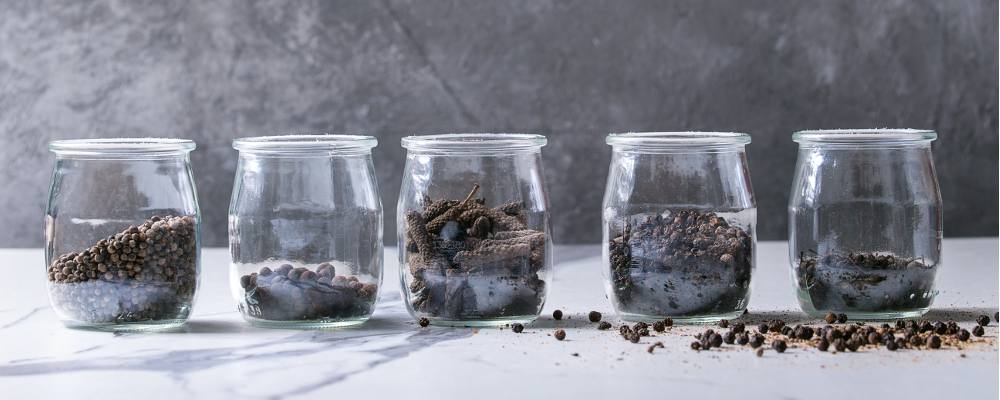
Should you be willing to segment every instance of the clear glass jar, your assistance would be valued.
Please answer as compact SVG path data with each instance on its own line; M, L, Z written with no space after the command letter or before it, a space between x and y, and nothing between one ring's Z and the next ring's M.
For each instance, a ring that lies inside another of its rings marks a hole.
M200 262L200 214L188 153L196 147L194 141L177 139L94 139L53 141L49 146L56 156L45 215L47 286L51 304L58 318L68 327L113 331L135 331L168 329L180 326L190 317L199 282Z
M669 317L678 322L696 322L738 317L745 310L751 295L756 251L756 207L747 166L744 148L750 141L748 134L685 132L681 133L644 133L610 134L606 140L613 152L603 205L603 273L606 291L616 313L624 320L652 322Z
M361 324L369 319L379 298L383 264L383 214L371 154L378 141L370 136L335 135L295 135L236 139L232 145L240 154L229 214L229 236L231 255L231 289L239 311L247 322L265 327L316 328Z
M513 322L527 323L535 320L543 308L551 275L551 246L548 202L539 149L546 144L545 136L514 134L453 134L405 137L401 143L408 151L397 216L401 289L408 310L414 318L427 317L433 324L479 326L500 325Z
M936 296L936 274L940 259L942 231L942 204L929 143L937 138L935 132L918 130L872 129L868 130L822 130L797 132L792 137L800 146L789 204L789 247L793 282L802 310L818 318L830 312L844 313L851 319L911 318L925 314Z

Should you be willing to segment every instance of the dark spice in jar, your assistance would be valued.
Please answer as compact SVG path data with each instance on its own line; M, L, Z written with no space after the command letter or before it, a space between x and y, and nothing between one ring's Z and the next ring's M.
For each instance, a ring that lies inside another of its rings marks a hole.
M599 312L595 311L591 311L588 315L589 321L595 323L600 322L602 318L602 314Z
M164 218L155 216L138 226L134 226L99 241L93 246L80 252L71 252L60 256L47 267L48 287L54 306L69 317L80 322L114 324L166 320L183 320L189 316L197 284L197 221L189 216L180 217L168 216Z
M555 320L561 320L561 319L563 315L562 311L557 309L553 311L552 315Z
M241 277L246 313L255 318L273 321L289 321L352 318L370 314L373 310L378 291L377 283L363 284L355 277L337 276L335 267L329 263L322 263L313 271L306 268L295 268L289 264L285 264L272 271L269 267L262 267L260 271Z
M726 219L714 213L701 213L697 211L683 211L666 214L639 214L626 221L624 229L609 242L610 266L613 278L614 298L620 310L631 313L649 315L679 315L723 314L741 310L749 299L749 284L754 263L752 238L741 228L730 225Z
M936 267L923 264L920 258L915 259L897 258L892 255L884 255L860 253L831 253L824 256L811 255L802 252L795 270L798 290L807 293L814 308L820 310L845 310L865 312L872 312L893 309L915 309L929 307L934 297L929 295L935 283Z
M547 287L538 272L545 266L548 237L546 233L528 229L522 202L508 203L489 209L485 204L485 198L473 198L479 187L477 183L463 201L443 199L435 201L426 200L422 211L411 210L405 213L406 226L404 234L408 264L413 281L408 289L415 295L411 305L414 310L434 316L456 319L471 319L537 315Z
M558 329L553 334L556 339L560 341L564 340L566 337L566 333L563 329Z

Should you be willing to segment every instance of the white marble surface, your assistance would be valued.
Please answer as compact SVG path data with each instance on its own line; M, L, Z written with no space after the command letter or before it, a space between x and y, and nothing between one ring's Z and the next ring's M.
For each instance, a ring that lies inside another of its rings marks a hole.
M857 395L900 398L928 398L997 399L1000 386L996 322L991 322L980 342L962 349L885 351L884 347L845 354L821 353L813 349L791 348L783 355L770 350L760 359L738 345L726 351L695 352L689 349L690 334L705 327L679 327L632 345L611 331L597 331L584 315L594 309L615 323L600 280L598 246L558 246L555 276L545 314L520 335L507 329L419 328L408 316L398 294L394 248L386 249L386 275L382 298L371 321L358 328L322 331L264 329L246 325L237 313L227 285L228 253L225 249L203 249L203 284L194 315L182 333L116 334L66 329L56 320L45 294L42 250L0 250L1 267L8 279L0 280L0 398L237 398L255 399L342 398L385 398L392 396L415 398L468 398L602 398L662 395L683 398L741 398L840 399ZM941 293L927 318L954 318L964 327L972 327L974 315L995 313L998 308L998 238L946 240L939 288ZM747 322L778 316L794 323L816 322L798 311L789 280L786 243L780 242L760 243L754 293ZM556 327L565 328L568 338L562 343L547 335ZM572 318L554 322L550 312L558 307ZM647 354L648 344L661 340L667 347Z

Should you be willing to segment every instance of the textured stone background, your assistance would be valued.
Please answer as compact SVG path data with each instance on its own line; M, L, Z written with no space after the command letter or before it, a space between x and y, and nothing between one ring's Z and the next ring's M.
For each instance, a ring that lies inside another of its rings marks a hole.
M53 156L45 148L52 139L133 136L185 137L198 141L193 160L204 219L204 245L226 245L226 219L237 155L230 142L236 137L282 134L341 133L374 135L381 141L374 154L386 217L386 243L395 242L394 212L405 156L398 139L406 135L457 132L524 132L546 134L550 141L543 153L553 212L554 239L559 243L590 243L600 241L599 216L610 153L602 138L609 132L668 130L716 130L750 132L749 162L759 209L759 234L762 239L786 238L786 207L796 149L790 133L807 128L904 127L935 129L941 136L933 148L946 207L945 232L949 237L998 234L998 9L996 1L577 1L465 2L380 0L357 2L261 0L169 1L0 0L0 211L0 247L39 247L43 244L42 217Z

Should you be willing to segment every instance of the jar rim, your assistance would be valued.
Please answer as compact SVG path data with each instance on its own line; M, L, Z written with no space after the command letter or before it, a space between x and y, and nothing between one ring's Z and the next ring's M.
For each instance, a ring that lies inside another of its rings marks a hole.
M634 132L609 134L606 139L606 143L614 147L635 147L647 150L694 149L715 149L735 147L743 147L751 142L750 134L731 132L709 132L687 131L685 132Z
M371 136L359 135L329 134L320 134L318 135L278 135L238 138L233 141L232 147L242 152L295 153L312 152L339 152L366 151L378 145L377 139Z
M453 133L447 134L408 136L401 139L401 143L404 148L413 151L421 151L455 153L494 153L536 151L547 144L547 139L544 135L513 133Z
M793 142L802 143L818 143L862 145L902 144L909 143L926 143L937 139L937 133L931 130L909 129L876 128L874 129L839 129L817 130L806 130L797 132L792 135Z
M57 154L62 154L120 156L144 156L167 155L189 152L196 148L196 144L193 140L170 138L101 138L97 139L72 139L51 141L48 148Z

